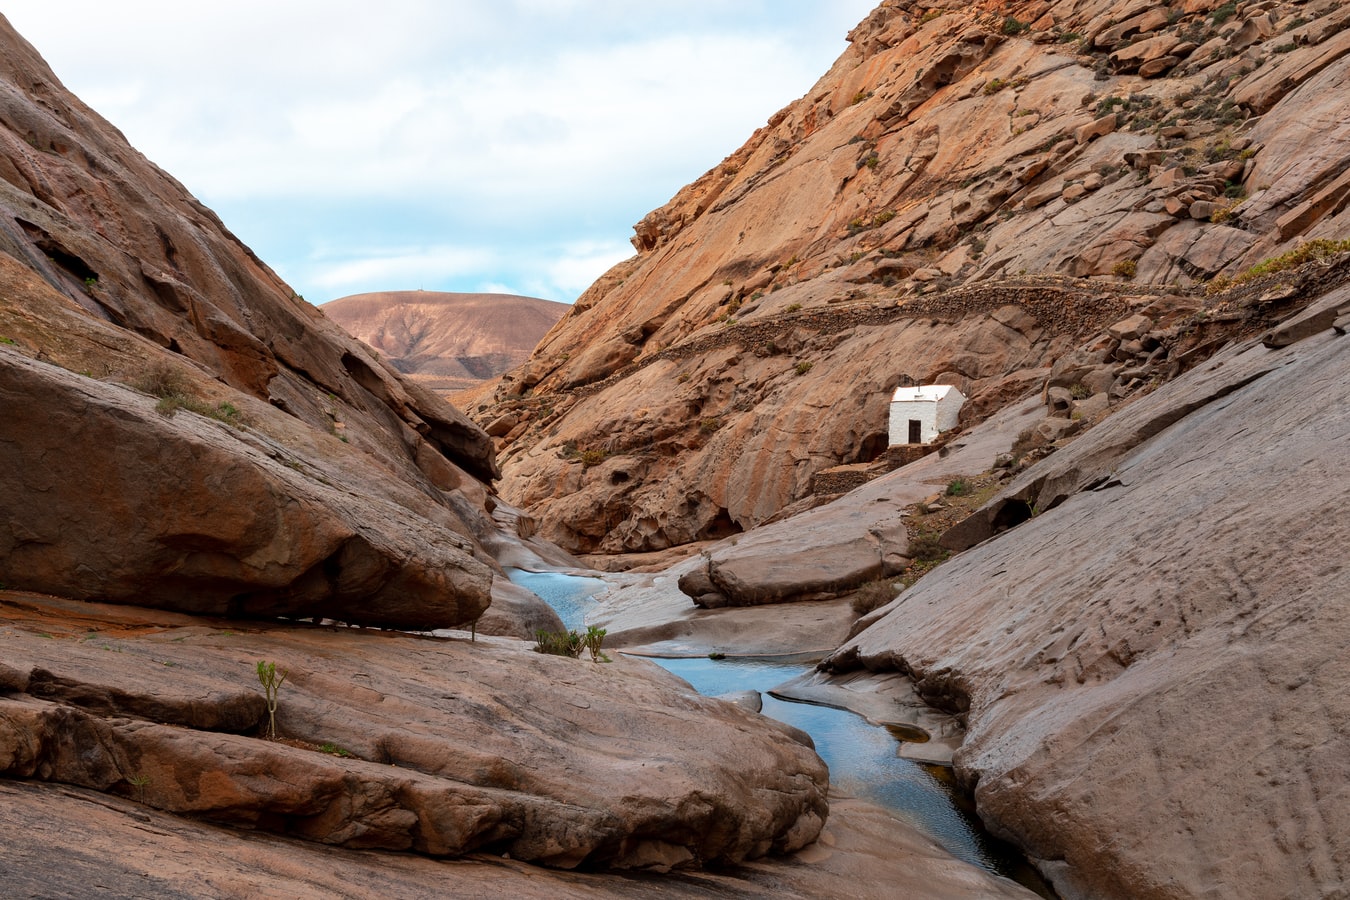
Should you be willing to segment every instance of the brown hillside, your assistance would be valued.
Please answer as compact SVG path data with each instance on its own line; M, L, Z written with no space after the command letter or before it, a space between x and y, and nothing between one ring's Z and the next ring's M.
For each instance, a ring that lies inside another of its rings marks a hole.
M842 463L867 462L884 449L886 398L902 377L958 383L972 399L971 422L1024 392L1042 389L1051 368L1109 324L1143 311L1151 332L1089 350L1105 368L1091 388L1114 402L1154 378L1174 375L1222 343L1205 287L1308 240L1350 233L1350 67L1350 7L1328 0L1236 4L1205 0L1152 4L1105 0L925 5L887 0L850 34L850 48L807 95L772 117L743 147L636 226L636 255L599 280L538 347L528 364L504 377L494 400L468 410L500 440L504 496L536 513L546 536L576 551L649 551L750 528L811 494L816 474Z
M523 363L542 337L570 309L567 304L516 295L455 293L416 291L397 291L350 295L323 305L325 314L363 342L375 349L396 369L429 389L444 392L465 390Z

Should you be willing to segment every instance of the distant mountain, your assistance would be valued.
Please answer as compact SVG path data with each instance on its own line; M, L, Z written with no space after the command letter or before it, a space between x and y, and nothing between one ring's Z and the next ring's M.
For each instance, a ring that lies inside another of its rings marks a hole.
M542 338L571 307L567 304L516 295L481 293L450 293L418 290L365 293L344 297L322 305L324 313L354 336L379 352L393 367L430 389L449 392L467 389L523 363Z

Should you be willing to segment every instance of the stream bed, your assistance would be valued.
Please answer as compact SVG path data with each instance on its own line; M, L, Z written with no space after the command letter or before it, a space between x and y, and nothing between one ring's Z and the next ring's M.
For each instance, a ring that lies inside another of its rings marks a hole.
M852 712L831 707L783 700L770 693L775 687L813 669L813 662L760 657L694 658L644 657L684 679L705 696L719 696L747 689L761 692L764 714L810 733L818 753L830 768L831 794L862 798L882 806L933 838L957 858L1010 878L1046 897L1055 896L1016 849L986 833L968 801L955 786L950 769L917 763L898 756L899 742L888 729L872 724ZM603 580L569 575L507 570L512 581L532 591L553 606L569 629L583 630L585 614L598 603L590 598L605 587Z

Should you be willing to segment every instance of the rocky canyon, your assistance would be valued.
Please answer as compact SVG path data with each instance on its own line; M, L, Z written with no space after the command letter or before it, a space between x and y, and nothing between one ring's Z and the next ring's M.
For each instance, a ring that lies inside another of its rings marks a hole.
M849 35L849 48L813 88L635 228L633 256L596 281L511 370L445 400L436 381L502 350L433 333L417 293L386 296L396 316L349 297L343 318L306 303L180 184L59 83L33 47L0 20L0 835L0 893L10 896L1026 897L1027 888L955 858L907 820L842 790L807 734L735 702L705 697L645 657L790 656L813 666L773 694L852 710L903 737L895 753L945 770L992 834L1011 842L1061 898L1344 897L1350 890L1350 586L1345 565L1350 427L1350 9L1332 0L1028 0L930 4L885 0ZM591 574L605 586L585 622L605 630L607 663L534 652L539 633L565 630L555 610L507 577L515 569ZM968 398L957 426L929 446L889 446L886 408L897 385L953 384Z

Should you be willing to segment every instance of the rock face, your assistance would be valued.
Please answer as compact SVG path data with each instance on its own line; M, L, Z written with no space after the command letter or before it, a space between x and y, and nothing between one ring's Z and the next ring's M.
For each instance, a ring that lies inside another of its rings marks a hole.
M350 848L412 851L431 856L456 856L478 850L559 867L666 868L730 863L799 849L815 839L826 817L827 768L789 729L728 703L702 698L651 663L623 659L609 665L533 653L524 643L379 635L348 629L257 626L92 605L75 612L68 603L8 593L0 634L5 662L0 668L0 772L119 794L162 810ZM254 671L257 659L273 660L288 674L278 694L277 743L256 736L268 718Z
M74 597L143 603L188 611L247 616L329 617L351 622L432 629L477 620L487 605L495 564L479 543L494 533L488 483L499 474L490 438L458 411L398 373L293 293L178 184L126 144L120 133L64 90L31 47L0 22L0 286L0 566L0 583Z
M567 304L516 295L448 293L418 290L369 293L339 298L323 305L324 314L380 353L392 366L426 388L445 393L469 389L526 361L530 353L555 323L570 310Z
M1300 319L1324 324L1273 350L1257 339L1232 347L1100 423L1075 442L1022 473L975 518L986 525L1013 501L1040 511L958 555L919 582L825 663L832 670L903 671L932 704L965 716L970 734L955 758L987 823L1028 849L1065 897L1340 896L1350 881L1350 671L1343 651L1350 638L1350 579L1342 557L1350 483L1339 467L1350 432L1350 359L1344 337L1326 325L1326 311L1350 311L1350 288L1340 287L1316 302Z
M541 519L541 534L576 552L633 552L726 536L764 522L810 493L816 472L873 459L885 448L885 399L902 378L957 383L973 402L967 425L997 408L1090 334L1217 276L1230 276L1305 239L1343 236L1349 214L1343 175L1348 165L1345 8L1328 0L1231 6L1205 2L1153 5L1064 0L931 7L902 1L884 3L850 35L851 46L808 94L772 117L744 146L635 227L636 255L593 285L523 366L503 377L494 400L467 407L477 421L494 428L503 459L503 495ZM1181 348L1173 360L1183 369L1214 349Z

